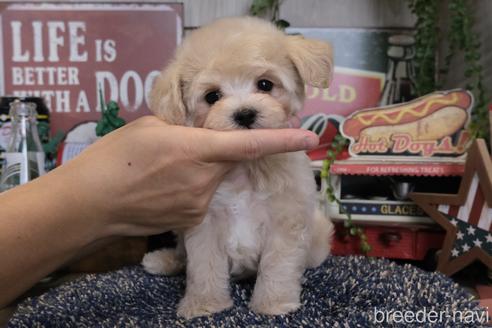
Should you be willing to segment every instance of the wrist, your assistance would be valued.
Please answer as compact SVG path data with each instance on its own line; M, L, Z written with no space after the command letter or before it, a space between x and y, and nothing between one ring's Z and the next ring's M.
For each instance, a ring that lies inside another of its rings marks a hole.
M0 216L0 222L3 226L0 230L2 269L0 273L0 306L10 301L33 285L38 281L75 257L80 251L101 238L102 225L92 217L86 217L81 211L83 202L78 201L75 192L75 188L69 176L65 177L65 172L56 170L25 184L0 194L1 211Z
M47 174L32 181L30 188L32 192L40 195L44 195L42 202L38 205L49 210L43 211L42 215L49 215L51 218L45 218L46 222L51 222L55 224L60 223L60 232L64 231L74 243L74 247L83 247L105 237L104 220L100 220L94 212L94 210L88 200L88 196L81 192L80 183L81 185L80 177L74 176L73 171L60 167Z

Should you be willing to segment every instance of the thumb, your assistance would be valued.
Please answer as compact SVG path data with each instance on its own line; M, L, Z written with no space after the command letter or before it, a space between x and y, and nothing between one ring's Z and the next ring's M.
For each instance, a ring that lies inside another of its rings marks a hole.
M312 149L319 144L319 137L314 133L306 130L298 129L258 129L256 130L224 131L212 131L206 147L202 147L200 151L200 159L210 162L219 161L235 161L250 160L277 153L289 152Z

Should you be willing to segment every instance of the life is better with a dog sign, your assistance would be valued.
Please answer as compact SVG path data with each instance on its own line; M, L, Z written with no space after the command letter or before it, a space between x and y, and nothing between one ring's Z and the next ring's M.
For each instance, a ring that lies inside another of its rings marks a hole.
M27 3L15 2L0 4L1 51L0 56L0 95L31 96L43 96L51 112L51 131L61 130L67 132L77 123L98 120L100 115L98 88L102 87L106 100L112 99L121 106L120 115L128 121L148 113L148 95L154 79L167 62L171 59L176 47L180 43L182 34L182 4L162 4L128 3L122 4L82 3Z

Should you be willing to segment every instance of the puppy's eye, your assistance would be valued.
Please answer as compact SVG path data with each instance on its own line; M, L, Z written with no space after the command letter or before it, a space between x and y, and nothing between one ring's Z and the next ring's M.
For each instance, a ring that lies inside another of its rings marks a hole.
M217 89L206 94L204 98L205 98L205 100L208 104L212 105L219 100L222 96L222 94Z
M273 84L271 81L264 79L260 80L259 80L257 84L258 89L262 91L269 92L273 89Z

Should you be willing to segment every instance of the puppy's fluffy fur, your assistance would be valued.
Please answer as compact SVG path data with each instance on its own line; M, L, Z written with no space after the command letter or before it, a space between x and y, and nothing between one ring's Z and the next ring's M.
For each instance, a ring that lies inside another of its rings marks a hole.
M176 274L186 267L187 283L185 295L179 305L178 314L187 318L218 312L233 305L229 292L229 277L240 277L258 272L250 306L254 311L269 314L281 314L296 310L300 305L301 279L305 268L319 265L329 253L332 230L332 223L317 211L315 184L308 157L302 152L269 156L261 159L243 163L226 177L213 198L202 224L180 233L177 250L164 249L147 254L143 260L143 265L148 272L156 274ZM174 60L157 79L151 95L151 106L154 113L170 123L219 130L229 130L243 128L285 128L290 118L301 110L304 98L304 83L319 87L327 87L332 73L331 47L324 42L305 39L299 36L287 36L269 23L253 18L226 18L192 32L178 50ZM237 113L246 110L255 112L245 123L237 118ZM261 90L260 79L273 82L273 88L269 91ZM214 103L205 96L211 92L219 92Z

